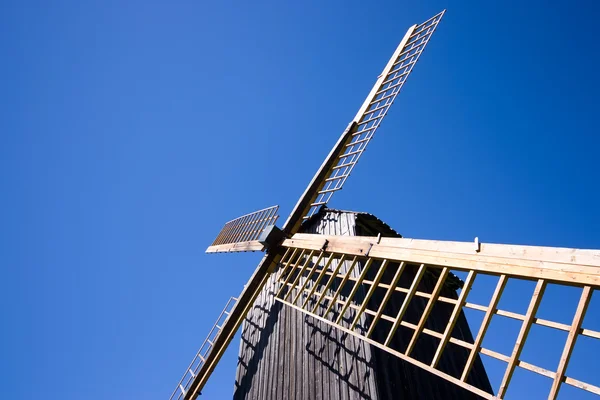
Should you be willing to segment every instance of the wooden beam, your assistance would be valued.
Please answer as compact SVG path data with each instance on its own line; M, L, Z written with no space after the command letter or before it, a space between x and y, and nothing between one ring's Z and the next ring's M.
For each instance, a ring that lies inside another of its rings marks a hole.
M254 241L241 242L224 244L220 245L210 246L207 248L206 253L236 252L257 251L264 251L264 245L257 240L252 240Z
M504 274L532 279L543 279L569 285L581 285L600 286L600 250L588 250L526 246L482 244L479 252L475 252L473 243L416 240L400 238L382 238L378 244L376 237L327 236L312 234L298 234L283 242L283 247L296 247L310 249L322 248L325 239L327 242L327 250L350 255L365 255L368 251L370 257L389 260L441 266L464 271L472 270L479 272L497 275Z

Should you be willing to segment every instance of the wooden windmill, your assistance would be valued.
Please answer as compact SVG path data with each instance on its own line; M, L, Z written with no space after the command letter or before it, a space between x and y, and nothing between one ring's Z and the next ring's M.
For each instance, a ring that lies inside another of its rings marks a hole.
M326 209L333 194L342 188L407 79L443 16L442 12L422 23L409 28L353 120L344 131L304 192L281 229L276 227L278 206L272 207L243 216L227 223L206 252L264 251L265 255L239 296L230 300L173 393L170 399L193 399L197 397L237 331L243 325L234 399L339 398L364 398L375 399L408 398L423 399L504 398L516 367L548 377L552 383L548 398L555 399L563 383L600 395L600 388L565 375L578 336L600 339L600 332L584 329L582 323L593 291L600 283L600 251L558 248L489 244L406 239L371 214ZM564 331L567 335L558 367L552 371L523 361L520 356L533 324ZM580 287L580 299L571 323L566 324L538 318L536 314L548 283ZM510 354L502 354L483 347L483 340L495 314L519 321L520 329ZM533 281L536 285L524 315L499 309L498 305L508 279ZM494 276L498 281L488 304L471 303L468 297L476 276ZM499 388L494 394L480 358L481 354L503 361L507 365ZM463 311L466 307L484 313L483 322L471 332ZM464 272L464 282L450 271Z

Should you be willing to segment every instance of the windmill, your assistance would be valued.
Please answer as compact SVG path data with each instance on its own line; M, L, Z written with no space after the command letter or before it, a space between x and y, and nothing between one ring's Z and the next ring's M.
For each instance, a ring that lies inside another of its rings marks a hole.
M230 300L172 394L171 399L193 399L197 397L237 331L244 324L234 398L337 398L391 398L401 391L401 398L504 398L516 368L521 368L549 378L551 382L548 398L555 399L564 383L600 395L600 388L567 375L567 367L577 339L582 336L600 340L600 333L582 326L592 294L600 283L600 251L481 243L405 239L371 214L331 210L326 207L334 193L342 188L394 101L444 15L444 11L425 21L409 28L354 118L344 131L280 229L276 226L278 206L274 206L239 217L226 224L206 252L265 251L264 256L239 296ZM524 361L520 356L534 324L565 332L567 336L557 368L548 370ZM550 284L576 286L580 291L579 301L570 324L543 319L536 315L546 288ZM493 316L503 316L518 321L520 328L510 353L505 355L483 346ZM523 315L498 308L508 279L534 281L535 287ZM493 276L497 281L489 303L479 304L469 301L469 294L477 276ZM505 362L503 378L497 391L493 393L481 360L481 354ZM463 314L467 308L483 312L483 321L472 333ZM462 271L465 280L459 279L452 271ZM324 356L333 346L335 354L331 357ZM251 337L244 336L250 330L258 334ZM325 395L316 392L327 389L332 391ZM323 368L319 374L313 374L315 368Z

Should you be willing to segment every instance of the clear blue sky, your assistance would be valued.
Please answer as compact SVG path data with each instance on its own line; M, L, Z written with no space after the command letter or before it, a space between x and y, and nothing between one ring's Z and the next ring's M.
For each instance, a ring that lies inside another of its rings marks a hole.
M390 113L344 190L333 198L332 207L373 212L407 237L509 243L600 249L598 98L600 49L599 2L489 1L466 2L432 1L418 4L349 2L65 1L3 1L0 7L0 135L0 221L1 287L0 376L4 399L166 399L230 295L237 295L259 260L259 254L207 255L203 252L227 219L277 203L284 219L336 139L350 121L407 28L446 8L447 14ZM237 340L205 388L206 398L230 398L233 392ZM597 363L600 345L589 340L576 349L569 375L599 385ZM540 312L571 316L577 294L553 290ZM523 372L515 376L514 398L536 398L534 388L550 386L547 379ZM560 353L548 355L526 348L526 360L547 368L555 368ZM600 295L594 296L585 327L600 330ZM491 348L507 351L504 330L498 329ZM518 285L510 288L515 312L520 308ZM554 332L539 333L554 352ZM581 391L563 389L561 398L579 398ZM490 364L490 377L497 383L498 370Z

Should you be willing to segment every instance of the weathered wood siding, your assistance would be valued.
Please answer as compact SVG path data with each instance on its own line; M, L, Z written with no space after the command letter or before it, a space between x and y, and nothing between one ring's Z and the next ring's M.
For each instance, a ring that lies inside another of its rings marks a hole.
M234 399L443 399L477 398L477 397L382 350L273 300L276 274L273 274L258 298L243 325L234 395ZM360 214L332 210L322 214L304 228L305 232L339 235L372 234L374 227L390 235L389 227L375 224L372 216L362 219ZM440 362L440 368L454 375L459 375L467 356L449 344ZM437 338L423 337L412 354L424 361L431 360L437 346ZM427 328L441 331L449 317L452 309L436 306L427 322ZM478 387L490 391L488 380L480 360L477 359L469 380ZM461 315L453 336L472 342L472 337L465 318ZM425 299L414 298L407 313L407 318L418 320L425 306ZM394 338L393 347L401 349L407 345L413 332L401 327ZM386 313L393 316L402 302L402 293L397 293L387 305ZM428 274L422 280L420 290L431 292L435 282L435 276ZM400 285L407 286L416 270L412 265L403 274ZM377 291L369 303L369 308L376 309L384 294ZM396 266L388 266L382 281L389 282ZM442 295L456 298L456 291L445 287ZM387 331L382 329L373 333L373 339L387 336ZM351 320L355 312L349 309L344 316L344 320ZM356 329L366 329L369 321L362 320ZM358 276L363 266L358 264L351 275ZM357 299L364 298L365 288L356 294ZM345 262L340 271L344 273L351 263ZM374 274L377 269L372 267L369 274Z

